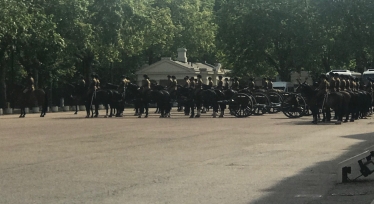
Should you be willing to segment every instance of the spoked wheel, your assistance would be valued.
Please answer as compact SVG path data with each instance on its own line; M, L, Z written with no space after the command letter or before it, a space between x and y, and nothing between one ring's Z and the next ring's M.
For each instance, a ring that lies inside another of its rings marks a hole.
M269 92L267 93L269 100L270 98L270 105L267 110L268 110L269 113L277 113L281 111L281 106L283 99L282 95L276 92Z
M239 118L247 117L251 115L252 114L253 102L251 98L251 97L246 94L240 93L236 94L232 97L229 107L231 115L234 115Z
M289 118L299 118L305 115L308 110L307 107L307 105L304 98L300 95L299 94L289 93L287 96L285 93L284 98L281 108L282 108L282 112Z
M254 110L254 114L259 115L265 114L267 111L268 113L271 106L271 102L268 96L264 93L253 93L253 96L256 102Z

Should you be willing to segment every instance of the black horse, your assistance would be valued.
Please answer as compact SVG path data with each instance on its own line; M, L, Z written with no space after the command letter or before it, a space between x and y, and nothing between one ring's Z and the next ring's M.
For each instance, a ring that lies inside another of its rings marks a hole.
M139 109L139 112L138 117L141 118L143 113L145 118L148 118L149 103L156 103L159 109L161 116L159 117L170 117L171 104L170 101L171 101L170 94L165 90L148 90L142 91L139 86L138 86L134 84L130 83L127 85L126 98L130 99L131 98L134 103L136 109Z
M66 89L68 97L70 97L72 100L75 107L75 111L74 114L77 114L78 112L78 106L86 103L85 102L84 100L86 98L84 97L87 92L88 88L86 86L77 84L78 83L68 83Z
M343 115L349 113L349 108L350 96L343 94L340 92L334 92L327 94L323 97L317 95L317 91L312 87L306 84L300 84L296 90L306 97L308 105L312 111L313 119L312 123L317 124L318 122L317 117L320 107L326 114L325 121L331 121L331 116L330 109L334 110L337 117L337 121L336 124L341 124L343 119Z
M14 85L12 86L13 88L10 94L13 98L14 97L15 104L19 106L21 111L21 113L19 117L21 118L25 117L26 113L25 108L28 107L37 107L41 106L42 107L40 117L44 117L46 114L48 106L48 97L46 93L45 93L43 89L37 89L33 91L29 91L25 93L24 92L24 87L18 85Z

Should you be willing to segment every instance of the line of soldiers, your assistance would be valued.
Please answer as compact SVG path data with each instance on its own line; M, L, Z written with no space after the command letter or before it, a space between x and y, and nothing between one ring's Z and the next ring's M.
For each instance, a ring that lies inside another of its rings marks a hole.
M318 89L317 98L323 96L328 93L330 92L349 91L356 91L361 90L366 91L370 93L372 93L374 84L369 80L368 84L366 85L362 82L360 82L359 78L355 78L351 76L345 75L340 75L337 73L330 72L328 77L324 74L320 74L320 82L317 88L317 84L314 86Z

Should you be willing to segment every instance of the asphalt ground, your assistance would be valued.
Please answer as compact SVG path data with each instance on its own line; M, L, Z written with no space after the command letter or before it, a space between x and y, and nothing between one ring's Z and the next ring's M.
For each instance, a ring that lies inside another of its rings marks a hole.
M222 118L211 118L209 111L200 118L191 119L178 112L172 112L172 117L159 119L157 115L152 113L149 118L134 118L132 110L126 110L124 118L84 118L85 114L81 112L76 116L72 112L48 113L45 118L39 118L39 114L28 114L25 119L14 115L0 116L0 203L127 203L131 204L200 203L208 204L215 203L241 204L264 203L308 203L312 204L349 203L371 203L374 198L374 175L344 184L336 184L337 163L357 154L374 145L373 125L374 120L370 118L340 125L329 123L312 125L310 117L289 119L281 113L245 118L236 118L229 116Z

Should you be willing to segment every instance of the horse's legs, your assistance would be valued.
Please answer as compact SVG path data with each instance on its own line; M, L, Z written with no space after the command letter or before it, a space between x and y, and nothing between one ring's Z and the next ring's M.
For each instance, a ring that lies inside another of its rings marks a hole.
M145 110L145 118L148 118L148 114L149 108L148 103L146 103L144 104Z

